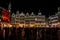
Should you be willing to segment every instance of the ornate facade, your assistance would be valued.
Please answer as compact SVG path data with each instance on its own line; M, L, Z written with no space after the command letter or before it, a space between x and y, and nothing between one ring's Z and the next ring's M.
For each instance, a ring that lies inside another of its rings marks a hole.
M49 17L49 23L50 27L57 27L58 21L58 16L54 15L53 15Z
M45 20L46 22L45 16L44 14L43 16L41 12L38 13L38 15L35 15L33 11L30 15L29 15L28 11L25 15L22 11L20 14L18 10L15 15L13 12L11 18L11 22L12 26L14 23L16 27L24 27L24 28L28 27L26 28L33 27L46 27L46 23ZM16 26L16 25L17 25L18 26Z
M37 14L39 15L35 15L34 12L29 13L27 12L26 14L22 12L20 14L19 10L17 11L15 12L17 13L12 13L11 10L11 4L9 4L8 9L9 13L11 13L10 18L11 16L11 22L8 24L12 24L9 26L16 27L20 27L27 28L38 27L42 28L40 27L60 27L60 7L58 7L58 12L54 15L52 15L47 18L46 19L45 15L41 15L43 14L39 11ZM1 25L1 21L2 23L1 17L2 17L0 13L0 27ZM1 6L0 8L2 8ZM4 24L3 22L2 24Z

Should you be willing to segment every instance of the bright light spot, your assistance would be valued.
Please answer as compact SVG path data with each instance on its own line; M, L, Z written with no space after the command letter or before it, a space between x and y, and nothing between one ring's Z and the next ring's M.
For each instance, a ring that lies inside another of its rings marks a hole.
M7 27L6 23L5 25L4 23L4 27Z

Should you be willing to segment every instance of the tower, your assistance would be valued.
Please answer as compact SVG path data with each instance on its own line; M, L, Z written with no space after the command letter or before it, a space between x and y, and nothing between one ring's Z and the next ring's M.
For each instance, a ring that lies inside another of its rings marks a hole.
M60 11L60 7L58 7L58 11Z
M11 22L11 3L10 1L8 6L9 18Z
M11 12L11 2L9 2L8 9L9 12Z

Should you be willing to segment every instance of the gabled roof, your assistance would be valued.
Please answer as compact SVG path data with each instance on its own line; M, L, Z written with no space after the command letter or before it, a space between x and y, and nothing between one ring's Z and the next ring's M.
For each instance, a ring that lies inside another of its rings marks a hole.
M48 19L52 19L57 18L59 17L56 15L52 15L51 17L50 15Z
M10 16L15 17L15 13L11 13L13 14Z
M31 12L31 16L34 16L35 15L34 12Z
M19 13L19 11L20 10L16 11L16 16L17 16L21 15Z
M27 11L26 16L29 16L29 13Z
M20 16L24 16L26 15L22 12L21 11Z
M17 13L18 14L19 14L19 10L15 12Z

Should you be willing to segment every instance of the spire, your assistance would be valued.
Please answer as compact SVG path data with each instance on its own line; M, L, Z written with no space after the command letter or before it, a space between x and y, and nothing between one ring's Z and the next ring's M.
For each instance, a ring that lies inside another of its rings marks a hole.
M20 16L19 11L18 9L16 12L16 17L19 17Z
M18 14L19 14L19 10L15 12L17 13Z
M31 15L32 17L34 14L34 12L32 12Z
M60 7L58 7L58 11L55 15L59 16L58 15L60 16Z
M15 16L15 13L13 11L12 16Z
M26 16L29 16L29 13L27 11Z
M20 16L24 16L26 15L22 12L21 11Z
M58 7L58 11L60 11L60 7Z
M9 4L8 9L10 13L11 11L11 2L9 2Z
M40 12L40 8L38 14L39 16L43 14Z

